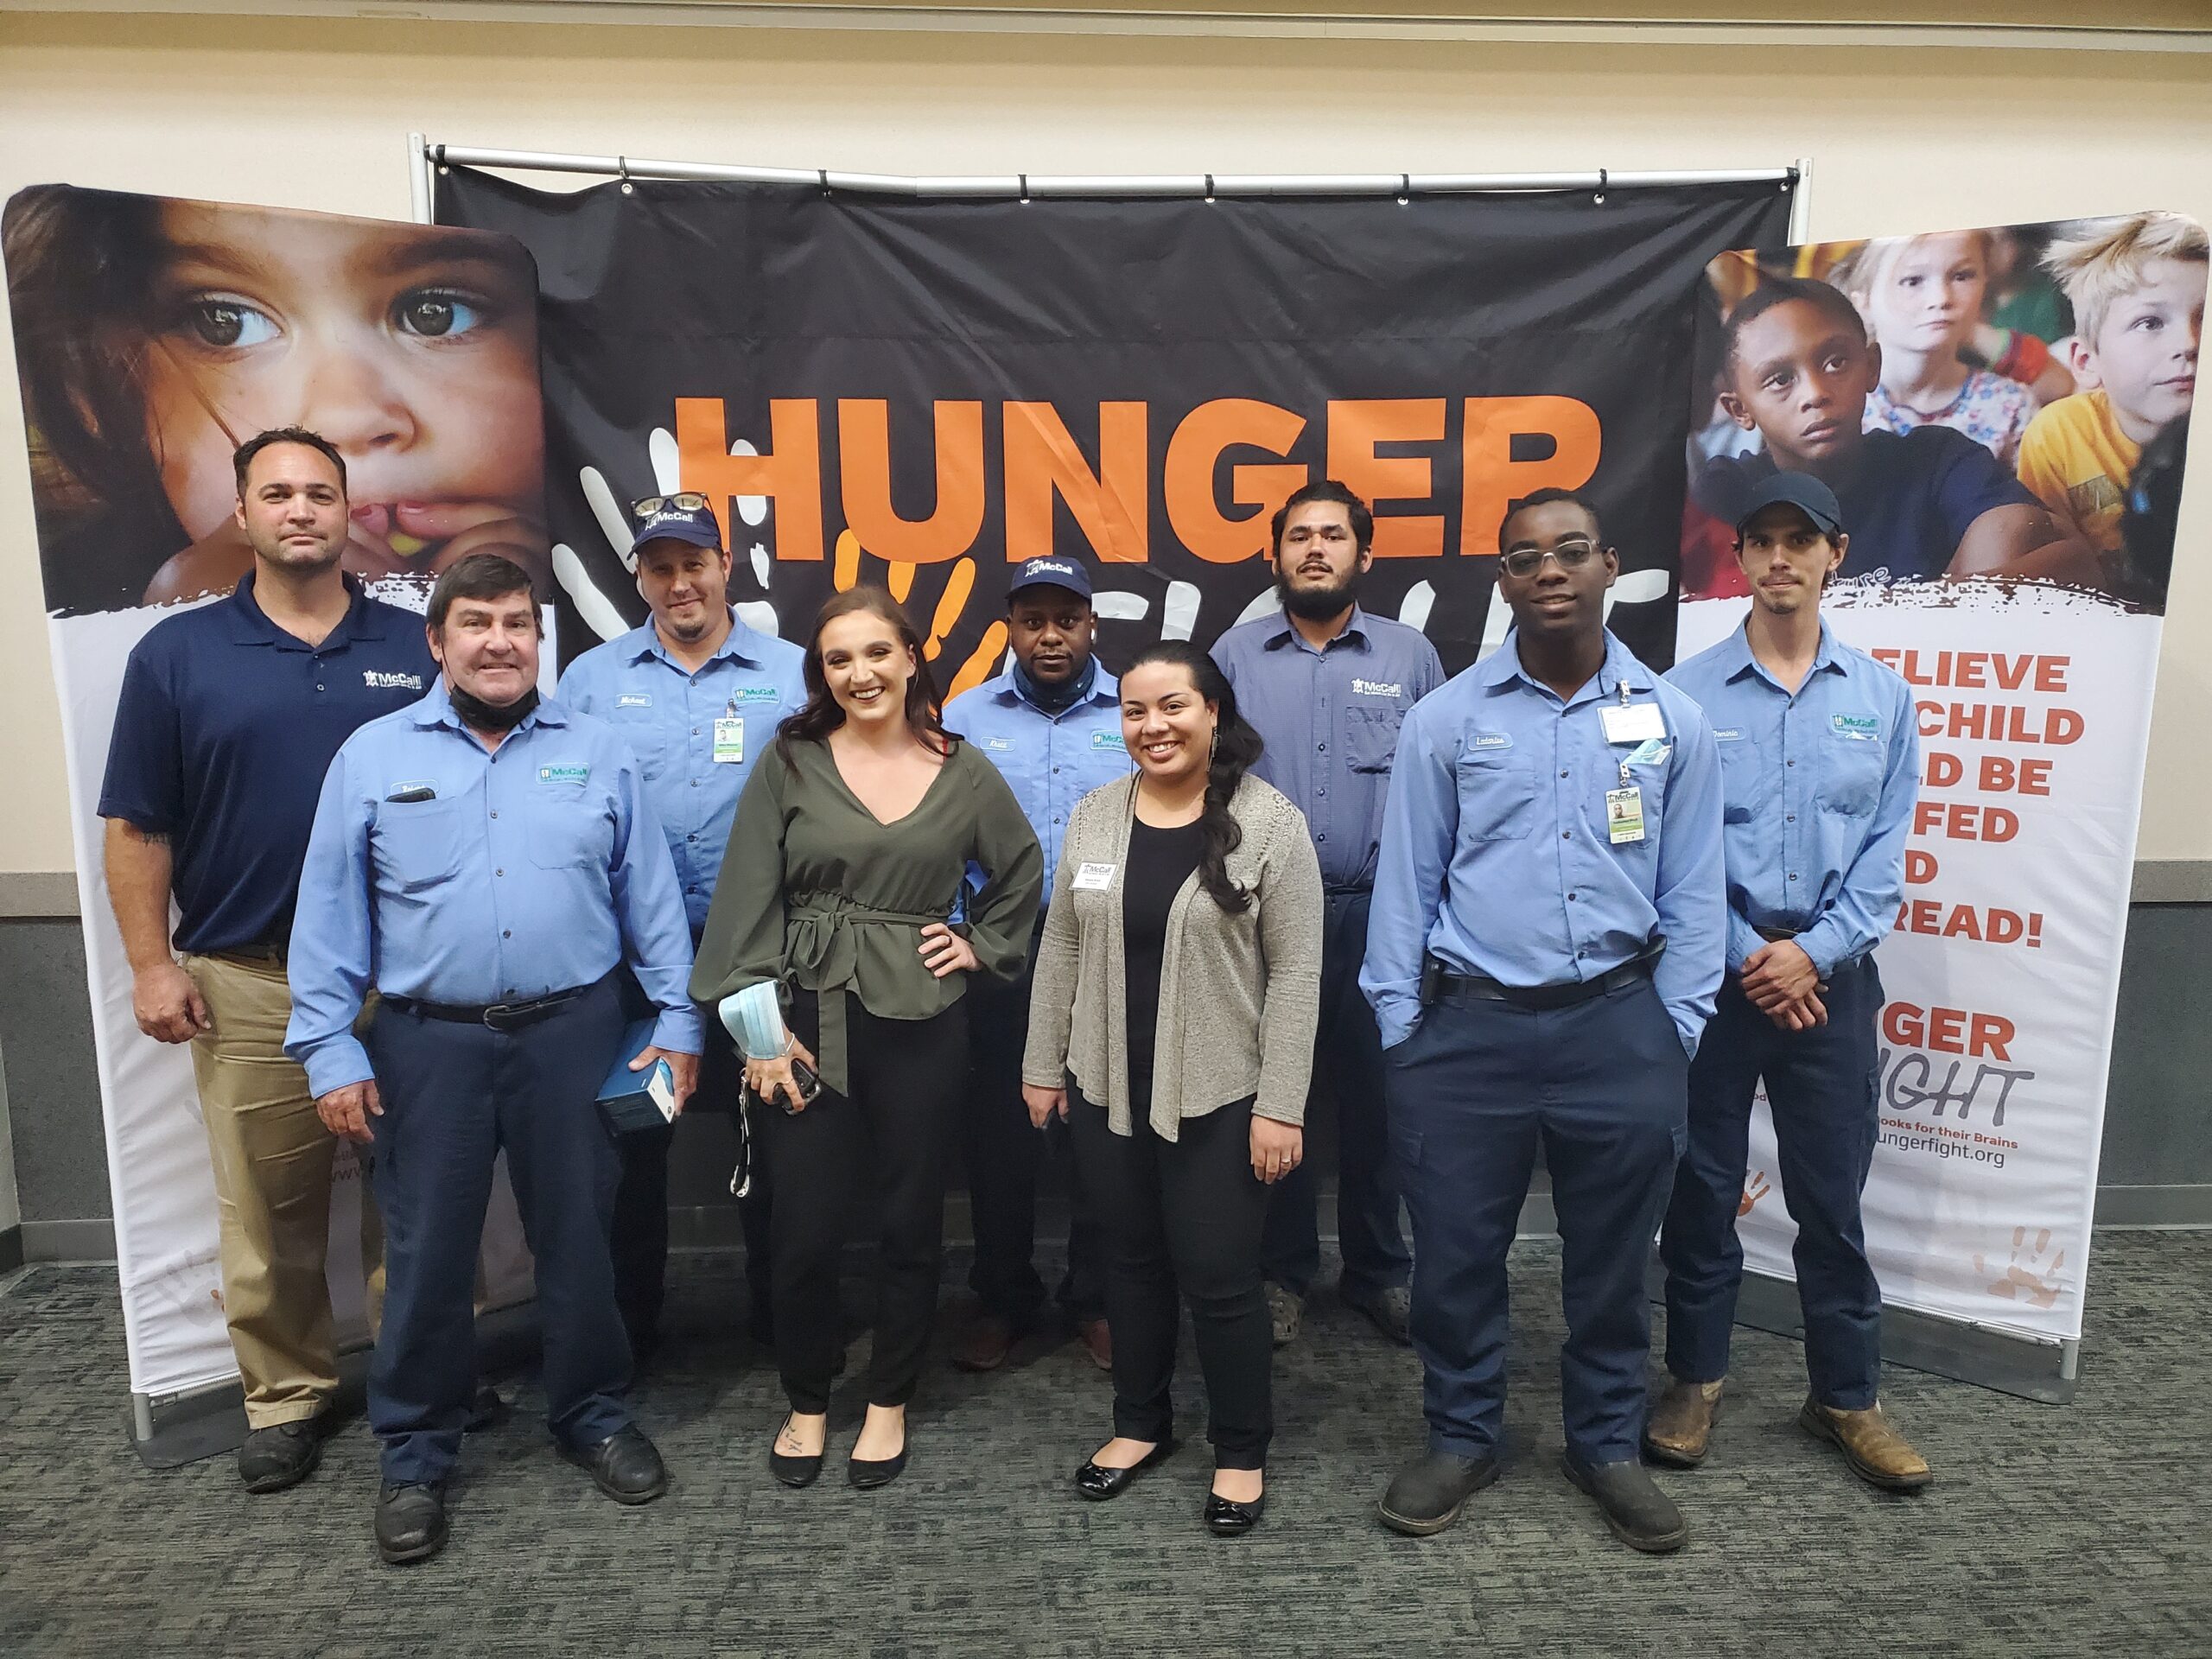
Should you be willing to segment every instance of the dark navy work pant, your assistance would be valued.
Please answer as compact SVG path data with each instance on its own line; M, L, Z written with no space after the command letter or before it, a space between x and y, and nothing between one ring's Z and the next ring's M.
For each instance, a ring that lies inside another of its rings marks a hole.
M985 1311L1020 1326L1033 1319L1046 1300L1046 1287L1034 1265L1035 1218L1040 1166L1053 1147L1066 1149L1067 1130L1055 1117L1042 1133L1032 1126L1021 1091L1021 1065L1028 1029L1032 966L1009 986L975 975L968 988L971 1082L962 1127L976 1253L969 1283ZM1056 1297L1078 1321L1105 1316L1103 1242L1078 1181L1070 1179L1071 1208L1067 1268Z
M383 1445L383 1479L393 1484L443 1480L459 1452L475 1385L473 1298L475 1268L497 1154L503 1149L535 1269L550 1427L562 1444L588 1448L630 1424L631 1415L617 1396L628 1382L632 1357L618 1309L607 1237L620 1160L594 1102L599 1085L617 1057L625 1022L616 983L610 976L546 1020L512 1033L380 1008L365 1037L385 1112L372 1124L375 1193L385 1223L386 1301L368 1378L368 1420Z
M1338 1225L1344 1276L1351 1285L1370 1292L1406 1285L1413 1263L1401 1224L1402 1178L1391 1154L1384 1104L1382 1052L1376 1020L1357 982L1365 954L1370 894L1364 891L1334 891L1325 897L1319 1014L1313 1073L1336 1103L1338 1136ZM1264 1276L1303 1297L1319 1268L1316 1184L1310 1162L1303 1161L1271 1190L1262 1250Z
M1563 1248L1562 1297L1568 1335L1560 1359L1567 1446L1587 1463L1637 1458L1644 1416L1649 1334L1644 1270L1685 1137L1687 1058L1675 1027L1648 979L1567 1007L1537 1012L1497 1001L1440 1001L1427 1008L1413 1035L1386 1053L1391 1135L1404 1170L1414 1237L1411 1336L1424 1370L1424 1407L1432 1448L1475 1459L1494 1455L1502 1435L1509 1326L1507 1260L1541 1138Z
M1682 1381L1711 1382L1726 1376L1743 1258L1736 1230L1747 1176L1748 1128L1756 1084L1765 1081L1775 1133L1781 1197L1798 1230L1793 1253L1805 1325L1805 1351L1813 1397L1833 1408L1861 1410L1876 1403L1879 1367L1880 1293L1865 1250L1859 1205L1877 1136L1878 1019L1884 995L1872 957L1836 970L1824 996L1829 1022L1802 1033L1783 1032L1748 1001L1733 978L1723 986L1690 1077L1689 1144L1676 1178L1660 1243L1667 1270L1668 1369Z

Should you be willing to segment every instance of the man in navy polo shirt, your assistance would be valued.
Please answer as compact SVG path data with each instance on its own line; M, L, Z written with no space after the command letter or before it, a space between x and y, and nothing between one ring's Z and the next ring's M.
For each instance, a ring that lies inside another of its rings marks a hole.
M1049 892L1069 814L1084 793L1128 775L1131 767L1122 734L1117 683L1092 654L1096 625L1090 574L1071 556L1046 556L1027 561L1013 575L1007 602L1011 660L1001 674L953 699L943 711L945 728L977 745L998 767L1020 802L1046 855L1045 884ZM1031 983L1027 968L1015 982L1000 986L978 976L969 988L973 1090L965 1142L976 1257L969 1281L979 1306L955 1336L951 1358L963 1370L988 1371L1004 1364L1020 1332L1033 1322L1046 1293L1033 1262L1037 1175L1043 1135L1032 1127L1021 1096L1020 1065L1027 1036ZM1111 1369L1110 1335L1104 1315L1103 1260L1096 1224L1084 1212L1078 1187L1071 1228L1068 1270L1058 1293L1095 1364Z
M1273 519L1276 583L1283 609L1224 632L1212 652L1266 748L1253 772L1285 794L1306 814L1326 889L1321 1001L1314 1078L1326 1078L1338 1112L1341 1297L1395 1342L1408 1342L1410 1255L1400 1222L1400 1179L1392 1171L1384 1123L1382 1047L1374 1015L1358 989L1386 800L1400 728L1408 709L1444 680L1438 652L1416 628L1369 614L1357 603L1359 582L1372 563L1373 517L1365 502L1342 483L1327 480L1296 491ZM1271 1325L1278 1347L1296 1338L1306 1293L1320 1263L1315 1189L1304 1161L1272 1192L1262 1249Z
M687 493L637 501L632 555L638 587L652 613L646 624L579 656L561 678L558 697L570 708L615 725L638 760L645 789L672 853L696 950L725 851L739 794L780 721L806 702L801 648L747 626L727 601L731 559L705 497ZM643 1364L657 1344L668 1249L668 1175L672 1126L626 1132L621 1138L622 1177L613 1208L613 1249L619 1306L638 1362ZM769 1204L765 1170L754 1167L752 1191L740 1206L753 1336L768 1339ZM701 1100L741 1111L734 1048L710 1017L702 1062Z
M304 1071L282 1049L291 1004L285 957L319 788L334 754L359 725L416 702L437 676L418 617L369 598L338 566L349 531L345 461L329 442L303 429L262 432L236 450L237 518L253 549L254 567L228 599L162 620L137 645L125 668L101 798L106 883L133 976L133 1010L141 1030L162 1043L190 1043L219 1201L223 1307L245 1391L248 1433L239 1470L250 1492L275 1491L302 1479L316 1464L337 1379L325 1269L335 1141L320 1121ZM373 1209L364 1193L365 1256L377 1260ZM173 941L168 925L172 895L181 912Z

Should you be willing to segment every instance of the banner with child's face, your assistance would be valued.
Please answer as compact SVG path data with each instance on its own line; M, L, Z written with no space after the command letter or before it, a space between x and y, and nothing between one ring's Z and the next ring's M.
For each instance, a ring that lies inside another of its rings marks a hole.
M132 1017L131 981L105 887L97 804L120 682L130 651L173 607L202 603L233 589L254 558L237 519L233 449L263 429L298 425L321 432L346 456L351 524L341 563L380 597L420 610L437 570L473 551L502 552L546 579L543 421L537 357L536 276L525 251L499 236L255 207L41 186L10 200L0 228L29 444L38 544L59 688L133 1389L155 1395L223 1379L235 1371L220 1307L215 1198L188 1052L146 1039ZM349 1147L342 1147L329 1277L342 1328L364 1331L357 1215L361 1187ZM485 1294L497 1302L524 1294L529 1271L507 1199L487 1255Z
M946 693L994 672L1005 652L1005 579L1011 563L1046 551L1083 558L1094 570L1108 665L1163 635L1208 642L1242 616L1274 605L1269 518L1300 485L1334 476L1374 502L1377 528L1359 603L1425 629L1454 670L1503 634L1504 609L1489 604L1505 502L1546 485L1586 490L1623 558L1611 621L1633 648L1663 664L1672 642L1671 604L1693 308L1705 262L1727 245L1770 245L1783 234L1789 197L1774 185L1411 200L896 201L783 188L634 181L552 194L457 168L437 181L440 220L510 233L532 251L542 278L553 564L571 616L604 637L644 619L626 562L637 499L683 488L708 495L736 556L731 594L756 624L802 640L822 600L857 580L887 581L911 608Z
M2171 570L2207 283L2206 231L2177 214L2139 214L1728 255L1713 262L1697 351L1678 651L1685 658L1725 636L1753 606L1763 560L1738 553L1738 503L1776 468L1810 473L1829 484L1842 508L1843 554L1822 603L1833 632L1902 674L1912 692L1923 766L1900 907L1878 958L1885 990L1878 1071L1878 1139L1865 1204L1867 1244L1888 1300L2049 1338L2077 1337L2162 613ZM1751 1266L1788 1275L1793 1239L1769 1116L1758 1109L1740 1230Z

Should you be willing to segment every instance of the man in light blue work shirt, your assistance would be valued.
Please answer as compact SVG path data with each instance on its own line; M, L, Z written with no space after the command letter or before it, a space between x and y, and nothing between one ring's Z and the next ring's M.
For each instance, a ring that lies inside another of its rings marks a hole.
M746 626L727 601L732 560L703 494L647 497L632 504L636 584L652 614L645 625L580 655L563 675L557 695L565 705L615 725L638 760L649 798L673 855L695 947L703 927L741 788L781 720L805 704L802 649ZM657 1347L669 1241L669 1159L675 1128L634 1130L620 1138L623 1173L613 1214L613 1249L622 1318L640 1365ZM745 1237L750 1330L758 1342L769 1341L770 1199L766 1170L748 1158L753 1183L739 1210ZM700 1084L700 1102L735 1115L741 1110L735 1052L710 1011Z
M1643 1270L1684 1141L1688 1069L1721 978L1726 932L1719 766L1707 721L1692 700L1654 676L1604 628L1604 599L1619 569L1591 505L1567 491L1542 490L1508 506L1497 594L1516 621L1499 652L1422 702L1405 721L1386 818L1363 986L1375 1006L1386 1052L1391 1134L1403 1163L1419 1268L1413 1281L1412 1338L1422 1362L1429 1450L1400 1471L1378 1506L1385 1525L1414 1536L1440 1532L1499 1471L1508 1327L1506 1263L1541 1139L1562 1245L1564 1471L1630 1547L1656 1554L1681 1548L1687 1526L1639 1462L1649 1341Z
M1117 683L1093 655L1096 621L1089 572L1073 557L1046 556L1028 560L1014 573L1007 594L1009 660L1002 673L950 700L944 712L944 728L969 740L997 766L1019 801L1045 854L1045 887L1049 892L1070 812L1084 793L1128 776L1130 766L1121 728ZM961 1369L983 1372L1004 1365L1018 1337L1033 1325L1046 1294L1033 1262L1040 1135L1030 1123L1020 1086L1031 987L1028 969L1004 986L978 976L969 987L973 1087L964 1139L976 1255L969 1280L978 1306L955 1331L951 1358ZM1100 1238L1077 1191L1073 1192L1068 1268L1058 1294L1086 1349L1101 1370L1111 1367Z
M672 863L629 750L611 727L537 696L538 615L525 572L504 557L476 554L442 572L430 595L426 632L442 676L421 702L365 725L340 748L325 779L311 832L290 946L293 1006L285 1050L304 1066L325 1126L372 1149L375 1193L386 1224L386 1297L369 1380L368 1415L383 1448L375 1535L382 1558L395 1564L433 1556L446 1541L445 1491L469 1414L474 1376L472 1284L496 1155L504 1149L535 1262L550 1427L560 1449L616 1502L641 1504L666 1490L664 1465L622 1401L632 1361L617 1308L607 1234L620 1165L595 1096L621 1054L626 1020L615 969L626 965L658 1017L633 1071L667 1062L676 1110L693 1089L701 1020L685 989L693 953ZM353 1030L372 990L381 1001L365 1034Z
M1444 680L1437 652L1416 628L1369 614L1356 602L1360 582L1372 563L1373 516L1364 501L1338 481L1325 480L1296 491L1273 518L1275 581L1282 610L1226 631L1212 652L1266 748L1253 771L1301 808L1313 836L1325 889L1321 998L1313 1075L1337 1103L1341 1297L1394 1341L1407 1342L1411 1259L1400 1224L1402 1182L1389 1159L1384 1119L1382 1052L1373 1014L1357 987L1390 770L1405 714ZM1271 1193L1262 1255L1276 1345L1294 1341L1319 1258L1315 1184L1303 1161Z
M1737 552L1753 599L1743 629L1673 671L1668 678L1700 701L1716 729L1726 793L1729 972L1689 1081L1689 1137L1661 1237L1667 1273L1669 1385L1651 1412L1643 1440L1647 1456L1681 1467L1704 1461L1724 1386L1743 1257L1735 1227L1746 1191L1748 1128L1755 1089L1764 1080L1770 1108L1783 1198L1792 1220L1810 1392L1798 1421L1812 1435L1836 1445L1855 1474L1882 1491L1917 1491L1929 1484L1929 1467L1880 1408L1880 1290L1866 1253L1859 1205L1878 1133L1878 1014L1885 997L1872 953L1895 921L1917 790L1918 752L1911 691L1899 675L1835 639L1820 616L1821 594L1850 546L1835 495L1810 474L1783 471L1757 486L1738 525Z

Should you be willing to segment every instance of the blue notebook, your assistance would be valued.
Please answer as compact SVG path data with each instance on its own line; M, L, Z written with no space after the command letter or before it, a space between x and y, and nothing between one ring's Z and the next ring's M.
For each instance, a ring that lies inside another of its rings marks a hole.
M642 1128L664 1127L672 1122L677 1109L672 1071L664 1058L641 1071L631 1071L629 1065L651 1045L656 1021L644 1019L632 1024L625 1031L618 1058L598 1093L597 1102L608 1125L617 1135Z

